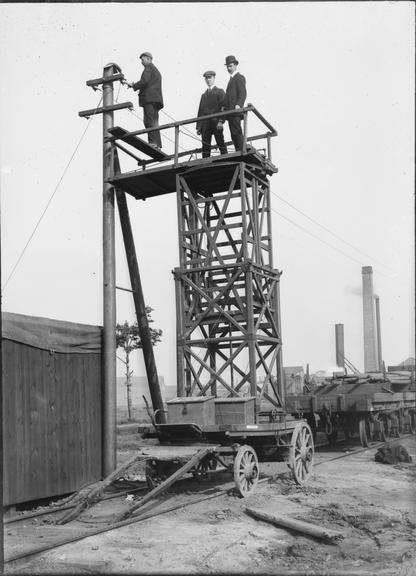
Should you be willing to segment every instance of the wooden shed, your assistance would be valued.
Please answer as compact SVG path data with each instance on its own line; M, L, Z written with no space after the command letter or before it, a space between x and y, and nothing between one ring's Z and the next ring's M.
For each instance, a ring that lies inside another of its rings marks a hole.
M3 372L3 436L4 440L3 461L3 485L4 505L8 506L33 500L70 493L102 477L102 331L100 327L4 312L2 316Z

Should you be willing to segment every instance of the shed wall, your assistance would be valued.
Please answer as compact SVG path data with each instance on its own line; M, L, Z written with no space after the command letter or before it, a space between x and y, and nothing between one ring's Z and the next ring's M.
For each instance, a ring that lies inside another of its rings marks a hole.
M101 353L60 353L37 348L20 342L3 339L3 420L4 442L4 505L11 505L27 501L64 494L75 491L85 484L98 480L102 477L102 459L101 411L102 401L101 384L102 378Z

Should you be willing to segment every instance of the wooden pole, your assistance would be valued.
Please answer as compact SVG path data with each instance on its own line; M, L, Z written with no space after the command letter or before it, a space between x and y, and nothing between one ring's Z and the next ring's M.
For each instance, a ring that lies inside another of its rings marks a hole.
M119 522L129 517L135 511L143 506L149 501L165 491L168 488L182 477L195 466L209 453L213 451L213 448L202 448L181 467L165 480L148 493L138 502L134 502L126 507L127 508L115 517L114 522Z
M107 181L113 176L113 143L104 141L106 137L112 135L107 131L113 127L113 111L103 111L103 319L104 329L103 340L104 350L103 357L104 385L102 455L103 453L103 477L107 476L116 468L116 307L115 284L115 237L114 214L114 187ZM103 82L103 108L113 105L113 82ZM113 75L113 64L109 64L104 67L103 77L105 78Z
M103 480L93 485L88 493L80 501L75 507L75 508L66 513L63 517L56 522L57 525L62 525L67 523L78 517L81 512L88 506L100 498L105 488L107 487L132 465L135 462L141 458L136 454L135 454L121 465Z
M270 514L257 509L245 508L245 512L255 518L275 525L306 534L313 537L331 541L331 542L338 539L343 538L343 534L339 532L309 523L275 514Z
M121 190L117 190L116 195L119 214L129 271L132 291L139 331L143 352L144 360L153 409L156 413L155 421L159 423L166 423L163 400L161 392L149 326L136 253L134 240L125 193ZM115 158L115 172L120 172L118 157L116 153Z

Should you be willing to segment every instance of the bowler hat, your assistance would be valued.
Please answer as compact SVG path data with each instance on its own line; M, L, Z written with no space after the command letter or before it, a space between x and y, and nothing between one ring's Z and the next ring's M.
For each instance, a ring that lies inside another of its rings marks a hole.
M143 58L141 57L146 56L152 59L153 58L151 53L147 51L146 51L142 53L141 53L139 57L139 58Z
M203 77L216 76L216 75L215 71L209 70L205 72L204 71Z
M228 65L234 63L237 65L240 63L236 60L235 56L231 55L226 57L225 65L227 66Z

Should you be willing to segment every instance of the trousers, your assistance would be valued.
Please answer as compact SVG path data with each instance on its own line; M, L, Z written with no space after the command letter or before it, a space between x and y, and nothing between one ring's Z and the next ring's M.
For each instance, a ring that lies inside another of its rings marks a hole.
M159 126L159 111L154 103L146 103L143 107L143 120L145 128L150 128ZM162 148L161 138L160 131L152 131L148 133L148 142L157 146L160 148Z
M241 119L238 114L229 118L228 119L229 127L232 140L236 151L242 150L243 146L243 134L241 126Z
M202 157L209 157L211 152L211 142L213 134L221 154L227 154L227 149L225 144L224 139L223 131L217 129L217 121L214 119L210 119L212 120L203 121L201 127L202 149Z

